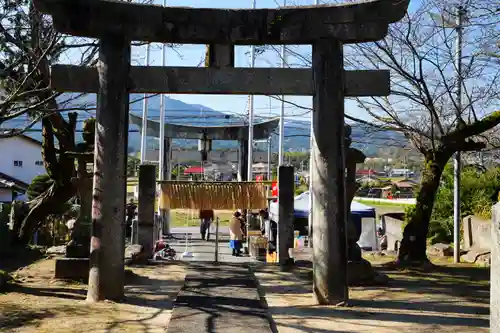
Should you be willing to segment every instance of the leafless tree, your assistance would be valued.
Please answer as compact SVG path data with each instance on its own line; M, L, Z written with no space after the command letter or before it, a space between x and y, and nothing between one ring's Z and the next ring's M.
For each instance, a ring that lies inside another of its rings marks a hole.
M17 123L15 128L1 130L0 138L21 134L39 122L42 124L42 155L47 173L53 181L52 186L44 193L30 203L28 214L15 224L16 240L22 243L29 242L33 232L49 213L58 213L52 211L55 207L59 207L76 193L71 180L75 174L74 160L64 153L75 151L75 129L77 121L77 113L69 112L65 118L62 112L76 110L88 107L71 102L79 96L69 95L65 98L50 87L50 65L58 61L62 55L73 50L81 50L80 64L91 65L95 62L97 50L94 40L70 39L57 33L52 27L51 21L39 13L30 0L0 0L0 86L2 94L0 101L0 125L16 119Z
M426 241L430 217L443 169L453 154L458 151L465 152L476 151L495 144L491 139L496 137L495 128L500 122L499 98L500 68L500 43L498 33L500 25L500 7L495 0L452 1L422 0L411 7L408 14L403 20L390 26L387 37L380 42L349 45L345 47L345 63L347 69L389 69L391 73L391 93L390 97L356 98L357 106L366 113L363 119L347 110L346 118L360 123L369 128L398 131L406 137L414 148L422 154L425 160L423 175L416 206L405 229L399 259L403 262L426 261ZM455 7L460 4L467 11L463 26L463 69L459 80L456 65L456 31L442 21L455 22ZM310 66L310 56L293 47L288 52L299 65ZM462 81L462 108L459 107L456 91L460 80ZM323 1L322 3L347 1ZM373 120L367 123L366 116Z
M400 22L392 25L386 38L380 42L353 45L347 59L348 66L358 69L369 68L388 68L391 72L391 96L384 98L358 98L358 105L369 114L374 121L374 125L402 132L425 159L422 179L414 212L409 217L409 222L405 228L399 259L404 262L423 261L427 260L425 252L429 221L443 169L453 154L458 151L466 152L483 149L488 143L488 132L500 123L500 112L497 108L500 92L500 63L492 51L494 32L499 26L499 19L494 10L494 1L487 0L463 3L467 13L463 27L464 37L461 75L458 75L456 64L456 31L442 22L455 20L455 10L450 1L423 1ZM463 93L462 102L458 100L457 91L460 81Z
M37 124L42 124L42 156L47 173L53 181L51 187L30 203L27 216L20 216L15 226L16 241L27 243L44 218L48 213L59 213L54 210L77 193L72 180L75 176L74 154L68 154L76 151L75 134L78 112L89 112L95 110L95 103L79 94L61 94L50 87L50 66L55 63L63 62L86 66L94 66L97 62L98 45L97 40L64 36L54 30L50 17L41 14L29 0L0 0L0 139L22 134ZM89 152L93 151L92 144L85 148Z

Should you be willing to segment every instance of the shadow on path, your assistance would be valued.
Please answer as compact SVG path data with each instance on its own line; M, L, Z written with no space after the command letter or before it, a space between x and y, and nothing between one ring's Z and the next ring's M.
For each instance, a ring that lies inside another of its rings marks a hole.
M210 264L193 266L191 270L186 277L185 286L179 294L174 305L174 309L168 329L169 333L198 332L205 332L244 333L248 332L271 333L267 311L263 306L258 293L256 279L244 265L221 265L215 266Z

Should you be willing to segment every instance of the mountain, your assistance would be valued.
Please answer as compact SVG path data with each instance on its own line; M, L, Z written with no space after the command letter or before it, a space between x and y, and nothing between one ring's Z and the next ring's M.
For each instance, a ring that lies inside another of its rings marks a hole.
M207 126L242 125L247 123L245 117L233 114L229 111L218 111L202 105L185 103L169 97L165 97L166 111L166 122L177 124ZM390 131L373 132L358 124L352 124L352 146L356 147L369 156L375 155L380 147L402 145L407 141L401 133ZM308 151L310 146L310 122L306 121L285 119L285 139L284 146L286 151ZM140 138L139 127L130 124L129 143L129 152L138 152L140 148ZM160 99L159 95L148 98L148 119L159 121ZM71 100L67 106L76 106L95 107L95 95L86 95ZM142 116L143 100L142 95L132 94L130 98L131 102L130 111L137 115ZM27 119L15 119L3 124L3 128L21 127L27 123ZM238 143L230 141L217 141L213 143L213 148L236 148ZM173 144L188 148L197 146L197 140L182 140L176 139ZM76 130L81 130L84 120L91 116L95 112L80 111L79 120ZM271 136L273 150L278 151L278 131ZM41 133L35 131L26 134L41 141ZM150 138L148 142L148 147L153 147L159 145L157 140ZM266 143L256 145L259 149L266 149ZM38 123L32 128L39 131L42 127ZM265 121L265 118L256 117L255 122ZM74 96L67 94L63 97L65 101Z

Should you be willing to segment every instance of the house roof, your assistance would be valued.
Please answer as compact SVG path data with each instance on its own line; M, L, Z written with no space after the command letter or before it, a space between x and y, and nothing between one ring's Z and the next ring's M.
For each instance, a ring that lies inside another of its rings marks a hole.
M42 142L26 135L22 134L18 136L28 141L36 144L41 146L42 144Z
M26 191L28 188L29 186L30 185L20 180L10 176L1 172L0 173L0 186L3 186L9 188L14 188L12 187Z
M369 174L373 175L379 173L375 170L371 169L358 169L360 170L356 170L356 174L361 175L369 175Z
M184 171L184 175L195 174L203 174L204 172L204 168L200 166L194 166L192 167L186 168Z
M404 188L411 188L416 186L418 184L414 181L409 179L404 179L406 180L396 181L398 182L393 182L397 187Z
M23 134L19 134L19 135L13 137L17 137L23 139L27 141L41 146L42 144L42 142L31 137L27 135ZM11 137L8 137L4 139L8 139Z

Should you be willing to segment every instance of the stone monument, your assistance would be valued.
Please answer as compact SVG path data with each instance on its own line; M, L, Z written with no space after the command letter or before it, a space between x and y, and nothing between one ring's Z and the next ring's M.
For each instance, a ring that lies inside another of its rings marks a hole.
M91 118L85 121L82 134L83 142L76 145L76 151L69 153L75 158L77 163L76 170L76 177L71 180L76 189L78 204L69 214L73 219L67 224L70 235L70 239L66 246L65 257L56 259L55 268L55 277L69 279L85 279L88 277L90 246L89 248L91 228L92 188L92 174L87 168L88 164L93 162L94 137L95 133L95 120Z
M388 276L375 271L369 262L362 258L362 252L360 247L357 242L359 241L361 234L361 230L356 228L352 218L348 215L347 230L347 279L349 285L363 285L382 284L388 282ZM355 177L356 173L356 164L363 163L366 157L360 150L350 147L351 143L351 126L345 125L346 140L345 145L348 149L346 156L346 195L347 207L350 207L357 189L357 185Z
M490 284L491 288L490 297L490 332L500 332L500 202L493 206L492 211L492 223L491 234L492 238L491 257L491 277Z

